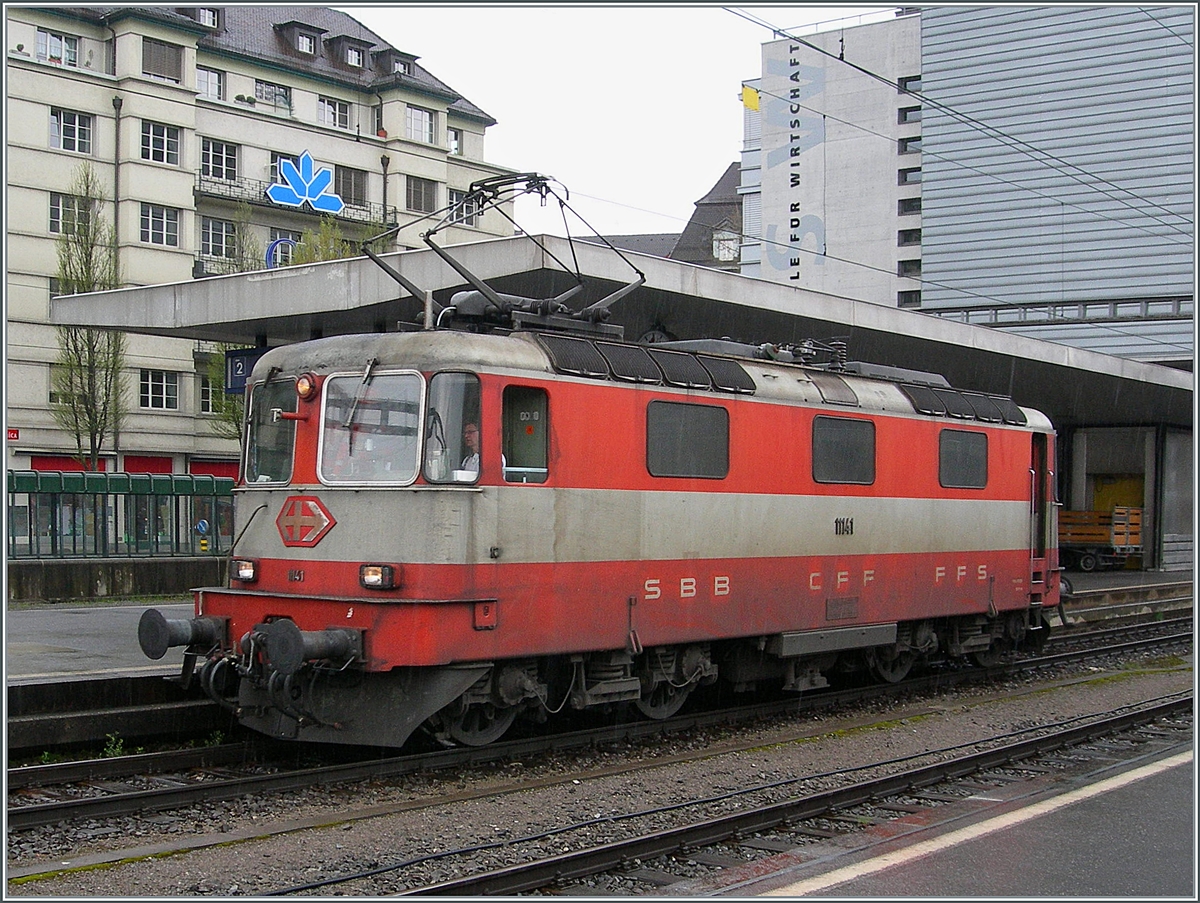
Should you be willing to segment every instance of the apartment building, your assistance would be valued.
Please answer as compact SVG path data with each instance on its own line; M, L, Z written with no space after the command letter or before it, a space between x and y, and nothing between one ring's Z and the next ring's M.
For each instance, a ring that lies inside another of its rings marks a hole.
M885 305L902 307L1115 355L1191 369L1194 350L1194 6L1021 6L900 8L881 20L828 23L764 45L761 77L744 83L759 109L747 107L741 186L747 235L741 251L742 273Z
M89 164L102 184L124 285L136 286L210 277L242 268L240 234L248 232L265 255L256 267L288 265L297 242L329 215L352 241L394 225L404 226L380 251L419 246L427 215L462 199L472 181L512 171L485 162L485 131L496 121L419 64L417 55L393 46L347 14L319 7L265 5L250 7L6 7L7 169L7 467L76 470L74 439L56 426L50 413L52 370L58 354L57 332L49 322L49 299L57 290L57 237L72 225L76 201L69 192L82 163ZM126 421L104 450L106 470L228 474L236 470L237 443L215 433L208 361L216 349L186 340L130 335L126 359ZM463 208L446 234L447 243L510 235L513 228L504 217ZM274 186L297 187L302 203L289 202Z

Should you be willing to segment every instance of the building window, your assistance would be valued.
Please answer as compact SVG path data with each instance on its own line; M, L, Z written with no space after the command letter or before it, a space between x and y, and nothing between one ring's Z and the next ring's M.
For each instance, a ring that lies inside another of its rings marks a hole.
M410 75L410 64L406 61L397 59L393 61L393 74L399 74Z
M406 138L430 144L434 143L434 123L435 115L432 111L409 105L406 111Z
M921 180L921 167L914 167L912 168L905 168L898 170L898 184L902 185L919 183Z
M142 203L140 219L141 226L140 231L141 242L178 247L179 210L152 204Z
M922 209L922 200L919 196L915 198L907 198L899 199L898 204L898 215L907 215L920 214Z
M238 145L206 138L202 138L202 144L201 175L212 178L231 181L237 179L237 169Z
M363 52L361 48L353 47L347 47L345 58L348 65L359 68L363 67Z
M182 47L143 37L142 42L143 54L142 71L147 77L179 84L182 79Z
M37 33L37 59L67 66L78 67L78 37L43 30L39 29Z
M921 241L921 228L911 229L899 230L897 234L898 238L898 246L907 246L920 245Z
M197 66L196 82L198 94L206 99L224 100L224 73L220 71Z
M981 489L986 488L988 480L988 436L982 433L945 429L940 432L939 445L939 482L942 487Z
M723 262L731 262L740 259L740 238L738 234L727 229L722 229L712 232L712 255L714 259Z
M260 80L256 80L255 85L255 99L276 107L290 110L291 106L290 87Z
M365 171L339 165L335 167L334 179L335 183L334 190L346 204L361 207L367 205L367 175Z
M907 259L898 261L897 273L900 277L920 277L922 269L920 259Z
M287 266L291 264L295 245L288 242L300 243L301 237L300 232L272 227L270 231L270 243L281 241L275 248L274 255L274 263L279 266Z
M201 253L208 256L230 258L235 256L235 226L234 222L207 217L201 217Z
M212 381L206 376L200 375L199 398L199 411L203 414L210 414L214 413L213 397L213 388Z
M900 308L919 308L921 305L921 290L910 290L908 291L901 291L897 293L897 306Z
M898 81L898 89L899 93L919 92L922 90L922 79L921 75L902 76Z
M297 49L302 53L310 55L315 55L315 51L316 43L315 38L312 34L304 33L297 34Z
M180 146L180 128L144 120L142 124L141 141L141 159L176 165L180 162L179 152Z
M819 483L844 483L870 485L875 482L875 426L872 421L820 416L814 418L812 428L812 467L813 479Z
M372 113L373 131L377 134L384 132L383 105L379 104L372 106Z
M918 106L902 107L898 109L898 122L901 124L917 122L921 121L921 116L922 108Z
M85 198L72 195L52 192L50 196L50 204L49 227L50 232L60 234L75 234L80 226L87 222L88 208Z
M197 20L201 25L211 28L217 28L219 24L219 13L217 9L213 8L199 8L197 11Z
M461 129L453 128L447 129L447 144L450 154L455 155L462 155L463 133Z
M92 116L67 110L51 108L51 147L85 154L91 154L92 128Z
M326 97L318 97L318 121L323 124L332 126L341 129L349 129L349 103Z
M467 192L454 189L448 189L448 201L452 208L451 222L463 225L473 226L477 225L478 209L478 203L473 197L468 203L464 203L468 195Z
M285 159L291 161L294 165L298 165L299 156L294 154L288 154L272 151L270 159L270 170L271 182L275 183L280 181L280 161Z
M921 136L902 138L898 140L898 153L901 154L921 153Z
M416 212L430 213L437 209L436 193L437 183L431 180L409 175L407 179L406 198L407 209Z
M141 408L173 410L178 410L178 375L174 372L149 369L141 369L140 374L140 382L139 403Z

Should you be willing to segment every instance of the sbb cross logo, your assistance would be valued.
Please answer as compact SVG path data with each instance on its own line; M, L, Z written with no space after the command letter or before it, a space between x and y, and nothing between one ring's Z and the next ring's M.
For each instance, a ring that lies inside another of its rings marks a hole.
M337 522L317 497L309 496L294 496L286 499L276 520L276 525L285 546L292 547L314 547Z

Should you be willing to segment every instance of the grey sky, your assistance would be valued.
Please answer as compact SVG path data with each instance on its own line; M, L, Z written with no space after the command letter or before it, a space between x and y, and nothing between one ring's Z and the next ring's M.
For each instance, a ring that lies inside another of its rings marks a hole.
M695 204L739 156L742 144L741 81L760 75L761 44L773 39L771 31L719 6L454 5L381 5L341 7L399 49L418 55L423 66L499 121L487 132L486 155L488 162L554 177L569 189L571 205L597 230L606 234L681 232ZM891 7L826 7L791 5L739 7L780 28L812 31L812 24L871 14ZM517 220L526 231L562 234L560 214L529 199L518 203Z

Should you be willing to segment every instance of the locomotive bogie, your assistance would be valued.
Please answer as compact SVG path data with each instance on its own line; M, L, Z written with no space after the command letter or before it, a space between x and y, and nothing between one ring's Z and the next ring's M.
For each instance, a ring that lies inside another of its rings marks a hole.
M1041 609L1057 604L1051 428L1045 418L1010 401L766 361L738 362L681 351L658 351L654 364L640 346L556 344L544 337L430 332L320 340L264 354L251 377L243 482L234 495L241 527L228 588L197 590L197 616L223 619L225 641L188 647L241 676L237 694L222 697L249 725L277 737L397 745L423 723L443 742L490 743L519 716L542 718L555 711L631 704L652 719L672 715L697 687L722 679L740 690L771 682L796 692L823 687L833 671L865 667L877 680L898 681L915 665L937 655L989 661L996 653L1045 640ZM154 623L152 648L197 638L195 628Z

